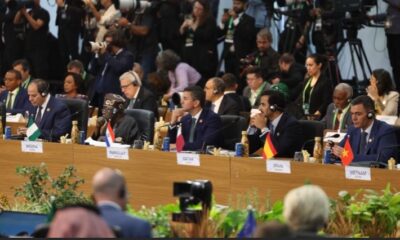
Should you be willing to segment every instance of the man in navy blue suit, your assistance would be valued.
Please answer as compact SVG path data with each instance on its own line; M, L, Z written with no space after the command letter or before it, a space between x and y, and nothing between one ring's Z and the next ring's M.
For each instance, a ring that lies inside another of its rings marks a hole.
M268 90L261 94L259 108L260 112L251 118L250 127L248 131L249 135L248 136L251 153L264 146L266 134L269 133L272 142L277 152L276 157L293 157L295 151L299 151L301 149L302 141L302 130L300 124L295 118L284 111L285 105L285 98L283 94L277 91L272 90Z
M103 168L96 173L93 179L93 195L96 203L100 210L102 216L111 228L112 227L119 228L121 237L126 238L151 238L151 227L149 223L143 220L126 214L124 211L127 204L127 193L125 180L120 172L109 168Z
M28 110L30 118L34 118L36 124L40 130L42 134L38 137L49 141L58 141L61 136L70 133L71 127L71 115L69 110L67 106L59 100L50 95L49 90L49 84L45 80L39 79L34 79L28 87L28 92L29 100L32 105ZM19 134L26 134L26 128L19 128L18 131Z
M182 150L203 150L208 145L220 146L222 141L222 133L220 130L222 127L221 117L209 109L204 109L205 99L205 94L202 88L198 86L194 86L184 89L182 100L181 102L182 108L176 109L172 112L171 125L169 131L170 143L176 143L177 128L181 126L182 135L184 139L185 143ZM179 119L181 123L180 126L176 126Z
M347 131L346 137L338 146L334 146L332 152L336 157L341 157L344 149L343 147L347 137L349 137L350 143L354 156L353 162L372 161L387 163L388 159L393 156L396 157L396 147L389 147L397 144L397 141L394 128L384 122L380 121L375 118L375 106L373 100L365 94L354 99L351 103L351 109L350 109L353 125L354 126L349 127Z
M104 39L108 47L100 49L91 63L91 72L96 75L95 89L92 104L102 109L105 94L112 93L122 95L119 82L119 77L124 73L132 69L134 62L134 58L132 53L125 49L126 43L123 35L117 31L110 30L105 36Z
M21 86L22 77L19 71L11 69L11 70L7 71L4 78L4 82L6 90L0 94L0 101L5 103L6 108L7 113L15 114L19 113L23 114L29 104L28 97L26 90L23 88Z

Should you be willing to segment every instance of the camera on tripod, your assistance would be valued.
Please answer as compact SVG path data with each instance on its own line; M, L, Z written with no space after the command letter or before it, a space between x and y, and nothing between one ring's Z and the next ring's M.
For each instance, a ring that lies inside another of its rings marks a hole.
M372 7L377 5L377 0L334 0L333 3L334 12L337 17L343 20L343 28L347 29L352 28L360 29L362 25L369 25L369 20L367 16L367 13Z
M180 213L173 213L172 220L176 222L191 223L198 223L202 221L202 216L206 213L211 209L212 191L212 183L207 180L193 180L195 181L177 182L173 183L173 197L179 197ZM191 209L191 207L198 204L201 204L201 210L197 210Z

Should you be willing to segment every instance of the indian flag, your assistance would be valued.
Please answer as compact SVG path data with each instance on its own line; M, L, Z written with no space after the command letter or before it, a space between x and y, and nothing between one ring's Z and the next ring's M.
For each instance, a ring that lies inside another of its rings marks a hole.
M270 133L265 134L267 135L266 138L262 153L264 160L269 159L273 157L277 154L277 152L274 146L270 137Z
M33 118L30 118L28 123L27 136L29 140L30 141L34 141L39 138L40 134L41 136L41 132L40 130L34 121Z

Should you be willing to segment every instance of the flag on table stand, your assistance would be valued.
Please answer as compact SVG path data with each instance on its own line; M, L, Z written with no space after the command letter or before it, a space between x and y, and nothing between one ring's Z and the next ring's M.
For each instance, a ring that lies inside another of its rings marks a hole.
M273 145L272 141L270 137L270 133L269 132L266 134L266 138L262 153L264 160L269 159L273 157L277 154L277 152L274 145Z
M252 237L252 235L256 228L256 220L254 216L254 214L252 210L248 210L248 215L244 224L237 236L239 238L248 238Z
M349 137L347 137L345 143L341 158L342 164L346 166L350 164L353 160L354 156L350 143Z
M108 122L106 132L106 139L105 137L107 147L109 147L114 143L115 137L113 130L111 126L110 122Z
M181 152L183 149L184 144L185 146L185 141L183 137L181 129L183 128L180 126L178 126L176 141L176 148L177 152Z
M28 126L27 131L26 133L29 140L30 141L34 141L39 138L40 134L41 136L41 132L40 130L34 121L33 118L29 118L28 122Z

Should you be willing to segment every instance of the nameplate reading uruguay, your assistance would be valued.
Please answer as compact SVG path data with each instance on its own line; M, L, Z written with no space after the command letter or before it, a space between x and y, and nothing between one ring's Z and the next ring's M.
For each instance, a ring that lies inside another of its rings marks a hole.
M345 178L348 179L356 180L371 181L371 170L370 168L362 167L346 166L345 169Z
M177 153L177 164L179 165L196 166L200 166L200 158L199 154L187 153Z
M21 150L22 152L33 153L43 153L43 144L42 142L26 141L21 141Z
M107 148L107 158L110 159L125 160L129 160L129 154L128 149L124 148L115 148L109 147L111 148Z
M286 174L291 174L291 165L290 161L274 160L267 160L266 162L267 168L267 172L277 173Z

